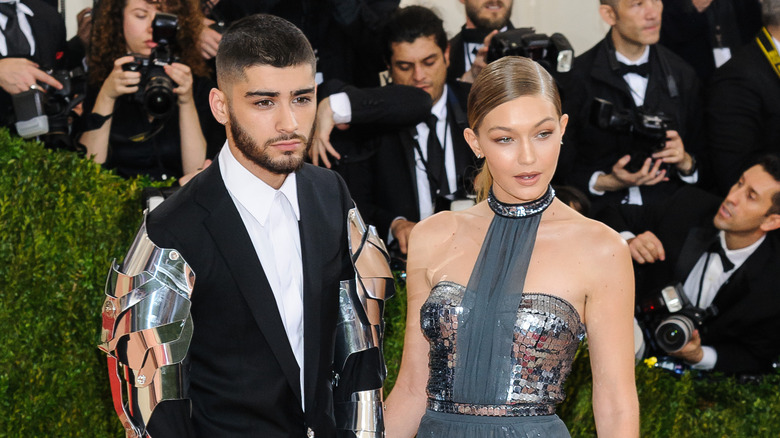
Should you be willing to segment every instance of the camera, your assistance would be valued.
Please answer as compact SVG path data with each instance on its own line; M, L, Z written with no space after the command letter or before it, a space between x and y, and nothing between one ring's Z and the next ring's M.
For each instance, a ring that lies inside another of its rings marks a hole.
M127 96L131 101L141 104L148 115L155 119L164 119L171 115L177 105L177 97L174 92L175 84L165 72L163 67L179 60L173 56L173 47L176 43L176 35L178 20L174 14L156 13L152 23L153 35L153 40L156 44L148 58L134 54L134 61L122 65L123 71L136 71L141 73L141 78L136 92Z
M689 342L694 330L700 327L709 318L716 314L717 310L712 306L705 310L692 305L682 289L682 285L678 284L663 288L658 295L654 296L637 306L637 319L642 327L645 338L652 350L661 350L667 353L672 353L678 351Z
M632 140L631 159L626 168L631 172L635 172L641 169L645 160L653 154L665 148L667 139L667 131L674 128L674 119L661 113L647 113L639 110L635 111L627 109L616 109L612 102L599 98L595 98L592 104L591 113L591 122L599 128L612 130L621 133L629 134ZM661 168L668 170L668 165L664 164Z
M72 120L77 116L73 110L86 97L86 74L81 67L70 70L61 69L55 70L45 70L45 72L61 83L63 88L59 90L47 84L39 85L34 85L28 90L12 96L16 121L15 126L19 135L24 138L30 138L40 136L42 141L48 146L53 148L76 149L70 137L70 128Z
M491 40L486 57L486 62L490 63L504 56L521 56L534 60L551 72L565 73L571 70L574 57L574 53L571 45L565 36L559 33L555 33L548 37L546 34L538 33L531 27L508 30L494 35Z

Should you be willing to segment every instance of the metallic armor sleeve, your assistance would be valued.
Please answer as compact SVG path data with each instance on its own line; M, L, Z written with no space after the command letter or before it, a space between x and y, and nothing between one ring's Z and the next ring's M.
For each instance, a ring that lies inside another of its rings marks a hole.
M196 274L176 250L159 248L148 238L144 221L121 266L113 262L106 282L106 297L102 310L101 343L97 346L108 355L108 368L114 407L125 429L127 437L149 437L146 427L156 406L163 401L187 398L187 375L182 363L188 351L193 331L193 323L190 315L191 295Z
M347 225L349 245L355 278L340 282L340 311L336 342L334 383L336 387L334 402L337 428L340 437L377 438L384 436L382 384L386 376L386 368L382 351L384 324L383 319L384 302L394 294L394 286L387 249L373 226L366 227L357 209L353 208L348 213ZM360 365L349 367L349 363ZM350 388L347 395L344 388Z

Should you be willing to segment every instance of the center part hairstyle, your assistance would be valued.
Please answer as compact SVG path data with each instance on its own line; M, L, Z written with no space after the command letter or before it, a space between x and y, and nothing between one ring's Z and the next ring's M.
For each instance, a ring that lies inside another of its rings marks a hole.
M559 119L562 115L561 101L557 87L553 78L541 65L528 58L516 56L506 56L491 63L482 70L473 83L468 98L468 124L475 133L479 132L480 126L487 114L498 106L518 98L528 96L540 96L553 104ZM486 160L479 174L475 180L475 190L478 200L484 200L493 182Z
M245 69L255 66L267 66L282 68L307 64L311 65L313 75L316 67L316 58L313 50L309 42L301 30L287 20L275 16L264 14L257 14L240 19L233 23L222 37L216 57L217 79L219 88L225 90L229 83L245 77Z

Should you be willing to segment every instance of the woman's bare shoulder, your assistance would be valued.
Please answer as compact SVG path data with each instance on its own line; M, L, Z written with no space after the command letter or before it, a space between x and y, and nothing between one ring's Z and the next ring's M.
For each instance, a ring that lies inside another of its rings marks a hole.
M601 222L586 217L565 206L565 210L561 209L551 222L555 224L556 235L574 250L598 257L599 255L610 256L616 253L628 253L627 245L624 239L614 230Z

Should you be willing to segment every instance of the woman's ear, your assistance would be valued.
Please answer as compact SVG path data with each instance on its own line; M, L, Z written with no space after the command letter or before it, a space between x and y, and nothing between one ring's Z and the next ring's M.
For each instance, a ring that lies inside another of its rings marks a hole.
M464 137L469 146L473 152L478 158L482 158L484 155L479 145L479 142L476 133L470 128L466 128L464 131Z
M569 118L567 114L563 114L560 119L559 125L560 125L561 132L561 136L562 138L565 133Z

